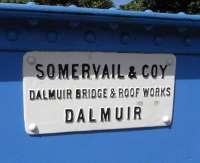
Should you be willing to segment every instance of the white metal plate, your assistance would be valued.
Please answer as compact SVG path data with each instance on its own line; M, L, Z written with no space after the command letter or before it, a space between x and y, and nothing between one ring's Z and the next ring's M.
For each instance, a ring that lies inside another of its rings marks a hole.
M28 134L46 134L66 132L117 129L166 126L169 126L172 121L174 90L175 74L176 60L174 55L168 54L146 54L114 53L92 52L28 52L23 59L23 87L24 109L25 129Z

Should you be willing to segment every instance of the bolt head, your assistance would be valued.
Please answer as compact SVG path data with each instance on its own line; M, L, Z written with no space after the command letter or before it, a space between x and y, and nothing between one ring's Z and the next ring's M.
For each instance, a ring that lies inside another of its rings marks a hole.
M28 130L31 132L36 132L37 128L37 125L34 123L32 123L28 126Z
M117 30L119 27L119 25L115 23L111 23L109 24L111 29L113 30Z
M171 121L169 117L170 116L164 116L162 119L165 124L168 125L172 122Z
M47 37L48 42L53 43L57 41L58 37L58 36L57 32L53 31L49 31L51 32L48 32Z
M172 60L170 58L167 62L168 65L171 65L172 64Z
M12 30L7 33L7 37L9 41L16 41L18 36L17 37L17 32L14 30Z
M153 28L153 26L151 25L147 25L143 28L147 31L151 31Z
M29 56L27 59L28 64L33 65L36 63L36 58L32 56Z
M159 46L162 42L162 38L160 36L156 36L154 40L155 45Z
M129 34L125 33L127 34L122 34L121 37L121 43L124 44L128 44L130 39L130 38Z
M190 46L192 41L189 37L186 37L185 40L185 44L186 46Z
M96 41L96 37L94 33L92 32L86 32L85 35L85 40L89 43L94 43Z
M34 19L29 20L28 22L31 26L35 26L38 25L38 20Z

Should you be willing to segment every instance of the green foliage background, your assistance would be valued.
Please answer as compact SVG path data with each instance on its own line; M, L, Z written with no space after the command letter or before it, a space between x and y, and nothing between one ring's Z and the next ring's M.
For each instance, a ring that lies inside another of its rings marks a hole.
M120 6L121 9L126 10L136 10L143 11L147 9L151 9L152 11L159 12L167 12L171 13L184 12L191 14L200 14L200 0L134 0L129 3L125 5ZM112 0L0 0L0 2L13 3L26 3L32 1L33 1L39 4L58 5L65 5L63 6L73 5L73 4L80 7L84 7L101 8L110 8L114 6Z
M0 0L0 3L25 3L29 2L29 0Z
M125 5L120 6L121 9L128 10L138 10L142 11L147 9L151 9L152 11L159 12L166 12L170 13L185 12L191 14L200 14L200 0L135 0Z
M57 5L65 5L63 6L70 5L76 5L80 7L85 7L102 8L110 8L114 6L112 1L110 0L32 0L34 2L38 3L39 4ZM4 0L0 0L0 2L9 3L26 3L31 1L31 0Z

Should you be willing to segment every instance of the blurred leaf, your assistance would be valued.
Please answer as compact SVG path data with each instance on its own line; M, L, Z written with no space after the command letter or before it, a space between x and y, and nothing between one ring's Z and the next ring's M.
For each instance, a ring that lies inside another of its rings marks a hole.
M24 3L31 2L31 1L35 2L39 4L54 5L62 5L66 6L70 5L74 5L82 7L95 8L110 8L114 6L112 1L110 0L0 0L1 3Z
M173 13L184 12L192 14L196 14L200 13L200 0L163 0L165 1L157 0L135 0L125 5L120 6L121 9L128 10L140 10L142 11L147 9L151 9L152 11L159 12L164 12Z
M110 0L34 0L36 3L41 4L56 5L76 5L82 7L100 8L109 8L113 7L113 2Z
M30 1L31 0L0 0L0 3L26 3Z

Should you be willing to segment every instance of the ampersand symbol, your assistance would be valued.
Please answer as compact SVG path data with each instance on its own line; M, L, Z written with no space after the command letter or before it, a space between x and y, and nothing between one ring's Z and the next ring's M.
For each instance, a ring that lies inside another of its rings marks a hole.
M137 79L136 72L135 73L135 68L136 67L132 66L129 68L129 72L128 77L131 79L135 78L136 79Z
M114 88L112 88L110 93L110 97L113 98L117 97L116 96L116 93Z

